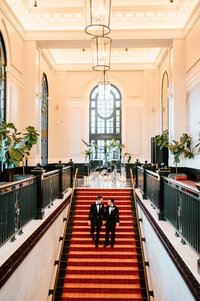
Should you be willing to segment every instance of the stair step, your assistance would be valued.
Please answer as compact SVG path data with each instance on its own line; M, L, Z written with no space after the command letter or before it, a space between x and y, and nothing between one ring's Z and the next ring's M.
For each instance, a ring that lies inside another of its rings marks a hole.
M56 294L54 300L71 301L77 300L82 301L110 300L111 301L133 301L146 300L146 296L144 275L136 214L133 203L131 203L130 193L129 189L98 189L94 190L88 189L79 189L76 200L72 206L66 235L64 239L64 244L57 285ZM105 231L106 227L102 224L99 246L97 249L91 238L90 227L88 224L88 217L91 204L96 201L97 195L103 195L105 208L106 207L108 198L113 197L119 209L120 219L120 226L116 228L116 242L113 249L110 245L103 249L105 238ZM112 291L116 291L114 295Z

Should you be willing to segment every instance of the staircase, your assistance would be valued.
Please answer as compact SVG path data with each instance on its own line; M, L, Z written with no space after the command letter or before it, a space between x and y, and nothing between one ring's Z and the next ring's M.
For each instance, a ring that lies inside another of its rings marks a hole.
M73 202L64 246L55 296L54 300L71 301L96 301L105 300L114 301L132 301L147 300L142 261L134 204L128 189L79 189L78 193ZM106 207L107 201L111 196L115 201L115 205L119 207L120 223L119 228L116 228L116 241L114 247L103 248L105 237L105 226L102 226L99 248L95 248L90 235L90 228L88 225L88 216L91 203L95 202L97 195L102 195L104 200L103 202Z

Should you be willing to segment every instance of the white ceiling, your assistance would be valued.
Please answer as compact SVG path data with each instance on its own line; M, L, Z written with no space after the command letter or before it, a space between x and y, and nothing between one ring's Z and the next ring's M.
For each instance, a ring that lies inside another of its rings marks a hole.
M113 64L136 64L155 63L163 48L168 47L174 37L179 37L183 34L183 30L195 9L199 4L200 0L176 0L172 3L168 0L112 0L111 29L111 36L113 40L111 62ZM0 0L6 3L24 32L25 38L29 40L37 40L39 47L41 47L55 65L82 64L87 68L91 64L90 37L84 33L84 0L37 0L38 7L34 7L34 0ZM130 48L128 52L123 52L126 47ZM82 48L87 50L83 53Z

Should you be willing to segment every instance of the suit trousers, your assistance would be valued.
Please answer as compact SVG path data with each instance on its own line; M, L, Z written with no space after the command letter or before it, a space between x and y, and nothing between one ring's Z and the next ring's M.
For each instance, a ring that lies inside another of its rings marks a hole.
M96 240L95 240L98 245L99 242L100 234L102 223L102 219L100 218L95 219L97 220L91 221L91 235L94 240L94 234L96 228Z
M115 223L107 222L106 225L106 239L105 243L108 244L109 244L109 235L111 231L111 244L114 244L115 242L115 229L116 225Z

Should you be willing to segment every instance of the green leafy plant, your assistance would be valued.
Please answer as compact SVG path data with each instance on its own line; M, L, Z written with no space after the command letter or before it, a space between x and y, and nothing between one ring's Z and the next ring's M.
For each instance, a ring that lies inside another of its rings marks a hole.
M90 160L90 158L93 153L91 144L87 143L83 138L82 141L87 148L86 148L84 152L85 156L85 162L87 160L87 156Z
M132 157L131 154L126 152L126 153L123 154L123 159L127 158L127 163L129 164L131 160Z
M168 147L171 152L174 156L174 161L176 165L176 174L177 172L177 165L180 161L180 155L183 154L185 158L190 158L188 159L194 158L193 150L191 149L192 139L188 134L184 133L180 138L180 140L179 141L173 140L173 144L169 144Z
M162 149L165 147L167 148L168 146L168 133L164 133L160 135L157 135L154 139L154 143Z
M115 139L112 139L111 146L111 148L115 148L119 150L126 147L125 146L124 144L120 144L120 142L118 145Z
M30 155L30 151L33 145L36 144L38 139L39 133L34 127L30 126L26 127L25 132L21 133L22 132L17 132L17 130L14 124L12 123L7 123L3 120L0 126L0 159L3 163L7 165L7 168L11 168L13 166L18 167L20 166L20 162L23 161L24 157Z
M199 143L195 145L194 149L197 148L198 148L198 152L200 152L200 132L199 135ZM200 125L200 122L199 123Z

